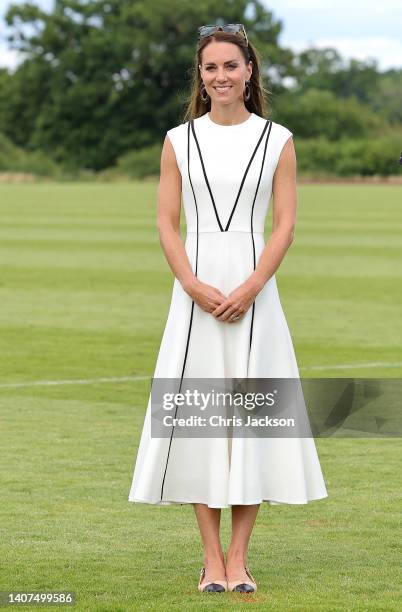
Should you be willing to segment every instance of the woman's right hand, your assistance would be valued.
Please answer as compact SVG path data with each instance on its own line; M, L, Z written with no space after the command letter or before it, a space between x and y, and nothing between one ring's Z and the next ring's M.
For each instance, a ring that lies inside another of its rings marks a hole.
M185 290L199 307L206 312L211 313L222 303L226 300L226 297L219 289L201 281L197 278L194 278L189 287Z

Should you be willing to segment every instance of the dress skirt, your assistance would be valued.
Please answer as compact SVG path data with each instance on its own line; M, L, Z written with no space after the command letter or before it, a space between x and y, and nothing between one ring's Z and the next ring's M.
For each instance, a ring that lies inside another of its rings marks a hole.
M157 438L151 436L151 398L150 394L128 501L163 505L172 504L203 503L212 508L225 508L234 505L258 504L264 501L274 504L303 504L328 496L313 437L295 438L253 437ZM171 303L156 363L154 378L248 378L300 378L292 341L279 296L274 274L258 294L253 305L239 321L230 324L220 321L200 308L183 289L178 280L174 280ZM247 279L254 269L253 247L258 260L265 245L264 232L231 231L227 232L213 231L196 232L188 231L185 241L185 250L194 269L197 257L198 276L201 280L219 289L226 295Z

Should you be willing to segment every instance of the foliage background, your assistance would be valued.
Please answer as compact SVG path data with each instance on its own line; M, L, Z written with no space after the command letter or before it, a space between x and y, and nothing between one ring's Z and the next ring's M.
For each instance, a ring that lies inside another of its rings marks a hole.
M0 68L0 170L30 171L40 175L72 177L100 173L104 177L123 174L136 177L158 174L161 147L166 130L180 123L189 90L198 25L204 23L243 21L250 38L262 57L264 86L269 92L270 117L293 131L296 145L303 154L300 166L302 172L347 175L397 175L402 138L402 69L380 72L375 61L344 60L335 49L308 49L298 54L280 46L278 39L284 24L258 0L202 0L196 4L190 0L55 0L53 12L48 13L32 2L10 5L5 18L10 30L9 46L24 54L25 59L13 73Z

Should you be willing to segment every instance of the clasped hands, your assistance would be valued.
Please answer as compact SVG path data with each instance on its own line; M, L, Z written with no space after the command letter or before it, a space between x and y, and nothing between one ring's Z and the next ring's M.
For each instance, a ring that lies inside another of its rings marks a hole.
M226 296L218 289L195 278L188 292L197 305L205 311L213 315L217 320L231 323L236 322L243 317L254 301L261 288L256 281L249 278Z

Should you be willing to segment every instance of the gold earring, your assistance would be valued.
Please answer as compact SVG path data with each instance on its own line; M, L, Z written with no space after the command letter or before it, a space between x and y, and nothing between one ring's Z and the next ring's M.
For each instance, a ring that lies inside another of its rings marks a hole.
M244 92L245 90L244 100L247 101L250 99L251 95L251 83L250 81L246 81L245 83L245 87Z
M208 101L210 97L206 91L206 90L204 83L201 87L200 93L200 97L202 101L204 104L208 103Z

